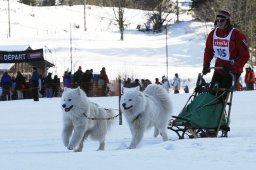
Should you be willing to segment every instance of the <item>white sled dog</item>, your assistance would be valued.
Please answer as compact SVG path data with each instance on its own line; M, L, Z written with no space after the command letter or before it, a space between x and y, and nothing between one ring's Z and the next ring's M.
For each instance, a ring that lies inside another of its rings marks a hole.
M75 89L65 88L62 96L62 100L61 104L63 115L63 123L62 138L65 148L66 146L69 150L73 150L77 152L81 152L83 148L83 144L84 140L90 137L91 139L99 141L99 146L98 150L104 150L105 144L105 139L107 131L113 123L113 119L106 120L107 118L111 118L114 114L113 110L106 110L100 107L96 104L90 101L84 92L79 87ZM93 120L89 118L98 118L97 120Z
M121 110L126 118L132 134L132 139L130 144L129 149L135 149L141 141L143 137L145 130L150 129L148 128L154 127L154 137L157 137L159 133L161 134L163 141L168 140L167 131L167 127L168 121L171 115L172 109L171 100L169 95L163 87L159 85L155 85L151 84L152 85L148 85L144 92L141 92L136 90L127 92L122 95L120 104Z

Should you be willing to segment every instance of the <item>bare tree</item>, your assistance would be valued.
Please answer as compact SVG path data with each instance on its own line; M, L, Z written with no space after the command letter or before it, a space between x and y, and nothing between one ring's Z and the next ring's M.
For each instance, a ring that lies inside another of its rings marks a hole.
M114 5L113 9L116 22L118 23L120 33L121 37L120 35L120 40L122 40L123 42L124 38L124 21L125 23L124 14L124 8L126 4L126 0L118 0L118 2L116 3L114 3ZM117 6L116 8L115 6L116 4Z

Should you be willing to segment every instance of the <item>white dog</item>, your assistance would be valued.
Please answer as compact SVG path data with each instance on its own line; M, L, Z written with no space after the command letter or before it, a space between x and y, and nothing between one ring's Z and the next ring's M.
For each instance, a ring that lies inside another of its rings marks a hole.
M69 150L73 150L77 152L81 152L83 148L83 143L86 138L90 137L95 140L99 141L99 146L98 150L104 150L105 144L105 138L107 131L113 123L113 119L105 120L114 116L113 110L106 110L102 108L99 108L97 104L90 102L85 93L79 88L73 89L65 88L62 97L62 101L61 106L62 104L63 118L63 125L62 138L65 148L66 146ZM89 119L91 118L95 118L95 120Z
M120 107L125 116L131 131L132 136L132 140L130 144L129 148L132 149L136 148L141 141L143 137L145 130L150 129L148 128L154 127L154 137L157 137L159 133L160 133L164 141L168 140L167 131L167 124L170 117L172 109L170 97L168 93L164 90L162 86L158 85L148 85L143 93L135 90L126 92L121 98Z

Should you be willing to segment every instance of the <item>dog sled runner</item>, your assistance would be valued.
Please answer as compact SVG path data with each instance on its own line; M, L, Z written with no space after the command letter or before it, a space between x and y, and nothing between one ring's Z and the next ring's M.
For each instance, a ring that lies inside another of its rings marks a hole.
M229 123L230 125L230 115L232 103L234 85L235 83L235 78L233 74L229 73L232 77L232 84L231 88L227 89L223 88L219 88L216 83L213 89L209 90L209 84L205 82L201 73L199 73L195 89L193 93L189 98L187 102L179 114L169 121L168 129L172 130L178 135L179 139L189 138L212 137L218 137L218 133L221 132L221 137L227 137L230 130Z

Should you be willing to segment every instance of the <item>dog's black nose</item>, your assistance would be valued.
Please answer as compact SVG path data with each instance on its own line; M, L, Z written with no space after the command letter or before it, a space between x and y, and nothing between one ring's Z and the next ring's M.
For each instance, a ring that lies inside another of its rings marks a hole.
M66 108L66 104L63 104L62 107L65 108Z
M126 106L126 103L122 103L122 105L125 109Z

